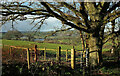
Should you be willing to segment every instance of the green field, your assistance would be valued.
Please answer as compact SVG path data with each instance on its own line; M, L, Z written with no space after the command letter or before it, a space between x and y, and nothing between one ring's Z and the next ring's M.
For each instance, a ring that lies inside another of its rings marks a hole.
M4 40L0 40L1 43L2 41L2 44L6 45L15 46L19 46L27 48L31 48L34 47L35 44L38 45L38 48L44 48L45 47L49 49L57 49L59 45L60 47L61 45L62 50L70 49L68 50L72 49L73 46L71 45L62 44L48 43L41 43L29 41L25 41L15 40L8 40L2 39ZM110 43L106 43L103 47L103 51L109 51L111 47L112 44ZM82 50L82 45L80 44L75 46L74 46L76 50Z
M1 43L2 41L2 44L6 45L15 46L19 46L27 48L31 48L34 47L35 44L38 45L38 48L43 48L45 47L49 49L57 49L59 45L60 46L61 46L63 50L70 49L72 49L73 46L71 45L60 44L50 43L42 43L26 41L14 40L6 40L2 39L4 40L0 40ZM120 72L119 73L120 69L120 65L117 64L119 63L114 62L104 62L104 66L100 67L98 70L99 72L100 70L102 74L107 74L105 75L109 74L113 76L119 76ZM70 72L72 71L68 69L69 67L70 66L62 65L57 65L59 64L51 65L47 65L48 63L47 64L42 62L38 64L36 68L36 64L33 64L31 68L31 69L35 69L38 68L38 65L40 69L48 67L47 68L47 69L43 71L40 71L39 74L47 74L47 72L51 70L51 71L55 71L58 75L58 72L56 72L56 67L60 68L58 67L63 66L59 69L61 69L65 71L65 73L69 73L71 74L74 72ZM12 70L16 69L17 73L15 74L19 74L20 71L22 75L23 74L29 74L27 73L32 74L28 72L27 67L26 65L22 64L17 64L17 66L14 62L14 66L12 63L12 65L8 65L4 64L3 67L3 72L5 75L6 73L7 75L6 70L12 74L13 71L11 71L12 68ZM52 58L53 60L57 59L54 57L56 56L56 52L54 51L48 51L50 50L46 51L47 53L48 58ZM112 44L111 43L111 42L107 43L103 46L103 51L109 51L110 49ZM67 52L61 52L63 56L62 58L61 56L61 60L64 61L65 61L65 53ZM80 45L75 46L75 49L80 50L81 50L81 45L82 47L81 43ZM81 74L80 71L82 69L78 68L74 71L76 73L77 72ZM105 58L103 59L107 58L106 59L105 61L108 59L115 58L111 56L111 57L102 56ZM68 58L69 60L71 54L69 51L68 54ZM26 71L21 71L22 68L22 70L26 69ZM19 53L18 55L15 55L19 57ZM78 56L75 57L79 58L81 56L76 57ZM41 60L44 58L40 58ZM10 67L8 70L8 66ZM24 66L24 67L21 66L25 65ZM41 66L42 64L42 68ZM80 66L79 64L78 66ZM67 69L65 69L66 67Z
M71 45L60 44L46 43L40 43L27 41L11 40L2 40L2 44L7 45L15 46L19 46L23 47L30 48L34 47L35 44L38 45L38 48L44 48L45 47L49 49L57 49L59 45L60 46L62 46L60 47L64 50L68 49L72 49L73 46ZM74 46L76 50L81 50L81 47L83 46L79 45L78 46ZM0 39L0 41L1 41L1 40Z

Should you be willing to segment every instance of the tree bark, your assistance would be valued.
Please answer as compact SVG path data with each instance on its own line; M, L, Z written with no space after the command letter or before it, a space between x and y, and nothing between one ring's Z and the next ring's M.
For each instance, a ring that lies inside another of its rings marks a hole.
M84 40L83 36L84 38L84 35L81 30L80 33L81 40L82 48L83 52L85 49L85 45Z
M89 44L88 47L89 45L89 49L90 55L89 53L90 59L89 57L90 61L89 59L90 62L90 65L95 66L97 66L99 64L103 61L102 56L102 43L100 39L100 37L93 37L92 33L91 35L90 33L89 42L88 40Z

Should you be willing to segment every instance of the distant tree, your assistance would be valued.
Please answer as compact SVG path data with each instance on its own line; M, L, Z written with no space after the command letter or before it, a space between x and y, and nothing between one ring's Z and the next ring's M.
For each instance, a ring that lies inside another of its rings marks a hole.
M25 35L28 37L28 41L32 41L34 38L34 36L30 34Z
M19 38L23 36L23 34L19 31L15 30L13 31L9 31L6 33L5 34L3 38L4 39L8 39L9 40L14 39L18 40Z

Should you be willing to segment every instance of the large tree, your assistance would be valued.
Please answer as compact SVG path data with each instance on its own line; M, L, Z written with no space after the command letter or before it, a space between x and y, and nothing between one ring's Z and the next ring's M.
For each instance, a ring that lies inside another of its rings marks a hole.
M23 20L28 18L23 17L26 15L34 15L33 16L34 17L30 19L34 19L33 20L39 19L40 27L38 28L40 28L46 18L53 17L59 19L62 23L67 25L78 30L86 32L88 34L89 34L88 45L90 53L90 58L91 64L95 65L100 62L102 62L102 47L104 42L106 42L110 35L116 35L120 33L120 30L116 31L114 31L108 35L104 34L105 27L108 23L113 21L119 17L120 17L120 8L119 10L120 5L120 1L117 2L32 2L28 3L21 2L3 3L1 5L3 9L2 13L3 17L3 22L12 19L12 20L19 19ZM34 16L35 15L37 15L38 16ZM68 27L67 29L69 29Z

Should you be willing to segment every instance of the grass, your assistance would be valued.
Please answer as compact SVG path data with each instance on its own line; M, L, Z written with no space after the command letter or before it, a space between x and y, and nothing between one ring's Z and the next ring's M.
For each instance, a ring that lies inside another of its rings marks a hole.
M49 49L57 49L59 45L60 46L62 46L60 47L64 50L68 49L72 49L73 46L72 45L59 44L47 43L40 43L27 41L13 40L3 40L5 39L1 40L0 41L2 41L2 44L7 45L15 46L19 46L29 48L34 47L35 44L38 45L38 48L44 48L45 47ZM76 48L74 49L81 50L81 45L77 45L79 46L74 46Z
M8 40L2 39L4 40L0 40L1 43L5 45L18 46L29 48L35 47L34 46L35 44L38 45L38 48L44 48L45 47L49 49L57 49L59 45L60 47L61 45L62 50L70 49L68 50L72 49L73 46L71 45L60 44L50 43L41 43L29 41L25 41L15 40ZM111 44L112 46L111 42L106 43L103 47L103 51L109 51L110 49ZM75 46L74 46L76 50L82 50L82 45L80 44ZM66 40L62 40L63 43L63 41L66 42ZM104 46L108 46L109 47L104 47Z
M72 49L72 45L65 45L65 44L54 44L54 43L37 43L37 42L29 42L29 41L19 41L19 40L0 40L0 42L2 42L2 44L4 44L4 45L21 46L21 47L28 47L29 48L29 47L34 47L33 45L35 44L37 44L39 48L44 48L45 47L49 49L57 49L58 48L58 46L61 46L63 50L66 50L66 49ZM115 64L118 64L118 63L111 63L109 62L105 64L104 66L99 69L99 70L102 74L109 74L109 75L114 76L115 75L115 76L119 76L120 73L120 66ZM3 65L3 76L4 76L9 73L8 72L11 74L14 72L10 70L16 70L17 71L16 76L17 74L21 74L22 75L22 74L26 74L27 75L27 74L31 74L32 73L27 70L27 67L25 66L22 67L20 66L20 68L16 67L16 65L15 66L11 65L8 67L8 65ZM50 71L50 73L52 73L51 71L54 71L56 74L58 74L58 71L56 70L56 66L47 66L48 68L45 68L46 66L43 67L39 67L40 70L40 72L36 73L37 74L40 73L40 74L46 74L49 75L47 72L49 72ZM68 70L68 67L65 66L65 67L63 67L57 70L60 70L61 69L65 71L64 73L67 74L67 72L69 73L70 72L70 74L72 74L73 72L71 71L71 69L70 70ZM49 59L50 57L54 56L54 59L55 59L55 56L54 55L57 53L55 51L47 51L47 54L49 55ZM107 43L104 45L109 46L109 47L106 48L103 48L103 51L108 51L110 49L110 46L109 45L111 45L111 43ZM79 46L75 46L75 49L80 50L82 45L79 45ZM64 57L66 52L61 52L63 56L64 55ZM45 68L45 70L41 72L41 70L42 68ZM37 66L36 68L33 67L33 68L30 69L35 69L38 68ZM26 69L26 71L24 71L23 70L21 71L21 69ZM65 61L65 57L60 60L64 60ZM80 72L82 71L78 71L78 73L82 74ZM70 52L69 52L69 55L70 55ZM66 76L69 76L69 75L66 75ZM59 67L58 65L57 67ZM79 70L78 68L77 70ZM77 72L75 71L75 73ZM64 69L67 69L67 70ZM112 64L110 65L110 64ZM115 65L113 66L113 65ZM8 68L10 68L8 69ZM6 70L8 70L6 71ZM66 72L66 71L68 71ZM106 57L107 58L107 57ZM42 64L41 64L42 65ZM44 65L44 64L43 65ZM49 68L49 69L48 69ZM8 71L8 72L7 72ZM52 76L52 75L51 75ZM71 75L72 76L72 75Z

